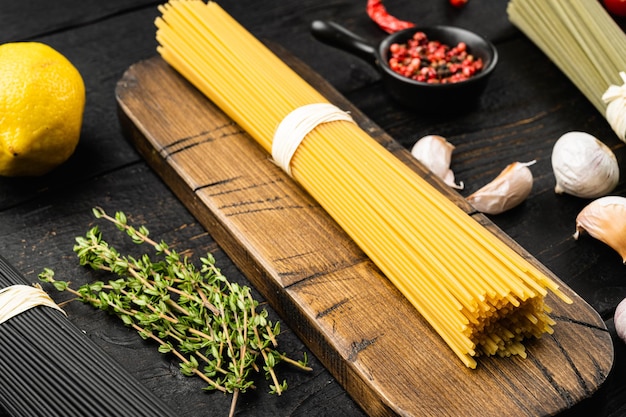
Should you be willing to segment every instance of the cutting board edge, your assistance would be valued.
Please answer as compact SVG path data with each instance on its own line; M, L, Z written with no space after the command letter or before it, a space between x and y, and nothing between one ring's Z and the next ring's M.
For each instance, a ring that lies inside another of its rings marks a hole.
M330 350L326 352L320 351L315 347L311 349L322 361L356 401L361 405L366 404L368 413L374 416L402 415L402 410L398 410L388 404L376 394L375 390L362 375L352 369L349 363L337 352ZM116 96L118 104L118 113L125 136L138 147L141 155L145 157L149 164L154 170L174 192L177 196L185 201L194 201L198 203L197 199L193 192L187 194L185 188L176 186L177 175L169 165L159 160L161 156L151 147L146 139L146 133L139 128L140 123L132 118L124 108L123 104L119 99L116 88ZM192 205L187 207L192 213L212 235L216 241L243 271L247 271L246 275L264 273L261 263L244 253L238 251L235 243L229 240L234 237L223 225L218 224L216 216L206 216L201 207ZM264 291L279 291L284 289L271 278L266 280L254 279L255 285L266 286L268 281L272 284ZM610 337L604 323L597 312L589 306L596 317L600 330L605 330L610 343ZM500 230L484 216L473 211L472 216L478 216L483 223L490 227ZM295 313L279 305L272 305L277 311L282 316ZM365 383L368 389L364 391L362 386L351 389L355 377ZM306 334L297 325L295 329L300 338L306 341ZM535 259L514 241L510 239L525 256ZM593 394L605 381L606 377L589 394ZM303 320L308 318L303 312L298 309L298 313ZM372 407L372 398L376 399L378 407ZM563 283L563 284L575 297L579 296ZM545 266L537 261L547 272L554 276ZM164 167L166 172L159 171L160 167ZM290 303L277 303L284 304L290 307ZM140 146L143 139L145 146ZM324 337L321 333L317 337ZM578 401L585 400L585 396ZM558 282L563 282L556 277ZM564 409L554 411L560 412Z

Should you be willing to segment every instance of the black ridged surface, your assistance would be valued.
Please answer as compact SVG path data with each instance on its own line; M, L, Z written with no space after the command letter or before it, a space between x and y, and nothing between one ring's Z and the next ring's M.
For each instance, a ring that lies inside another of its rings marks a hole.
M70 416L101 417L154 417L175 416L171 410L116 363L65 317L62 312L49 307L39 306L28 310L0 324L0 404L13 417L66 417ZM22 276L0 256L0 289L16 284L28 285Z

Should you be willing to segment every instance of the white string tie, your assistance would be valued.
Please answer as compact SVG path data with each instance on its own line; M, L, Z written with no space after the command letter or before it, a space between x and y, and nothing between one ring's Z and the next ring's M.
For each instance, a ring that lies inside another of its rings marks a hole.
M65 313L50 297L40 286L17 285L13 285L0 289L0 324L29 309L40 305L54 308Z
M291 176L291 160L297 149L307 135L320 124L336 121L348 121L354 123L352 117L346 112L329 103L316 103L302 106L289 113L279 124L274 134L272 145L272 157L275 163L283 169L287 174Z
M605 117L608 122L616 134L622 141L626 141L626 72L621 72L619 74L623 81L622 86L611 85L602 96L602 99L607 105Z

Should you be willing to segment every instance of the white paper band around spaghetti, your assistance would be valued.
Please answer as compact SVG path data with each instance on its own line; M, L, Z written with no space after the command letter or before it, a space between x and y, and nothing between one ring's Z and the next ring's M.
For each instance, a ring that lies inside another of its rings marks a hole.
M605 116L606 119L614 131L622 141L626 141L626 72L619 72L623 82L622 86L611 85L603 95L602 99L607 105Z
M344 121L355 122L349 114L333 105L328 103L316 103L303 106L296 109L291 112L281 121L274 134L272 145L272 157L275 163L291 176L291 160L297 149L307 135L320 124L335 121Z
M0 324L29 309L40 305L54 308L63 311L59 306L55 304L48 294L39 287L24 285L14 285L0 289Z

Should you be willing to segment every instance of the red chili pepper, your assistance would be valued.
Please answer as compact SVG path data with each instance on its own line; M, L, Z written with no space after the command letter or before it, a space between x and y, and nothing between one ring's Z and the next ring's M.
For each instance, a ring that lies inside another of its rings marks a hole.
M469 1L467 0L449 0L450 4L455 7L462 7Z
M415 23L400 20L395 17L390 15L382 4L382 0L368 0L367 5L367 13L372 20L382 29L388 33L393 33L405 29L413 27Z
M626 16L626 0L603 0L603 2L606 8L610 13L615 15L618 16Z

